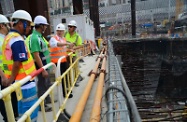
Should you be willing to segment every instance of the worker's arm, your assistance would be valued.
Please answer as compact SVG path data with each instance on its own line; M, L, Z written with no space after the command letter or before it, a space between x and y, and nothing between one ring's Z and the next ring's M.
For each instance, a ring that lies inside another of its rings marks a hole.
M49 42L51 48L52 47L56 47L67 46L72 48L74 45L68 42L64 42L63 44L63 42L59 42L53 37L52 37Z
M4 72L0 69L0 72L1 82L3 86L7 86L6 83L7 83L7 79L5 75L4 76Z
M3 72L0 68L0 74L1 78L4 77L5 77Z
M42 68L43 66L42 60L41 59L39 55L39 52L34 52L33 55L36 63L39 68ZM45 69L43 72L42 70L42 75L43 77L47 77L48 75L48 73Z
M73 47L74 45L74 44L66 42L66 43L59 42L58 41L57 46L66 46Z
M8 79L6 85L4 86L8 86L14 82L17 75L19 71L21 63L20 61L14 61L11 74L10 78Z

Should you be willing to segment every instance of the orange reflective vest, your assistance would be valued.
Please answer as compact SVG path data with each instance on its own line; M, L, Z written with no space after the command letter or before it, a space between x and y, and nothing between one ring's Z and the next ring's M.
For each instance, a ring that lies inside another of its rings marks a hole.
M64 47L51 47L50 50L51 61L54 63L57 63L59 58L63 56L67 56L66 47L67 46L62 46ZM56 41L61 42L66 43L66 42L65 38L60 39L57 35L52 37L56 39L54 40L58 40ZM65 58L60 61L62 62L66 62L67 61L66 58Z
M9 40L10 42L11 38L21 36L17 33L15 32L11 32L13 33L8 34L5 38L4 42L2 46L2 57L3 55L2 59L4 72L6 77L9 78L11 77L12 70L13 68L13 64L14 62L12 58L13 57L12 55L12 51L10 46L9 45ZM21 62L21 63L18 74L17 75L15 79L16 80L20 80L22 79L33 72L37 70L36 69L35 66L34 61L25 43L26 50L28 54L27 54L28 56L28 60L26 61Z

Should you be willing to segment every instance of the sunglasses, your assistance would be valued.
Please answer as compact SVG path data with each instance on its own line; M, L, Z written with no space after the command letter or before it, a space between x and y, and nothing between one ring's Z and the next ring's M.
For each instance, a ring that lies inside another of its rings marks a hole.
M75 26L73 26L68 26L68 28L71 28Z

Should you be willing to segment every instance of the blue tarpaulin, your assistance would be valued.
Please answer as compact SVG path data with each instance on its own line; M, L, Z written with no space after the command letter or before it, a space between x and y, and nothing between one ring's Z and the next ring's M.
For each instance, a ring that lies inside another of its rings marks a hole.
M143 26L141 27L147 27L145 28L149 27L152 27L154 25L151 23L146 23L141 25Z

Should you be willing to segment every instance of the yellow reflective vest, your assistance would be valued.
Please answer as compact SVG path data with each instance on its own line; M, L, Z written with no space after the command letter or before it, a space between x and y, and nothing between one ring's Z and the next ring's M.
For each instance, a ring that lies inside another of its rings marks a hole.
M1 35L0 37L0 69L2 70L3 69L2 58L2 46L4 39Z
M15 32L11 32L13 33L10 33L6 36L2 46L2 55L3 69L6 77L9 78L10 78L12 72L13 66L14 61L13 60L12 58L10 59L7 58L7 55L9 55L9 57L12 57L10 53L9 54L5 54L7 53L7 50L12 51L10 46L9 45L9 40L10 42L11 38L21 36L17 33ZM32 73L37 70L36 69L35 66L34 61L29 51L28 50L27 46L25 46L28 54L27 53L28 57L28 60L26 61L21 62L20 68L18 73L15 79L16 80L20 80L27 76L28 75Z

